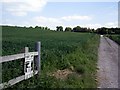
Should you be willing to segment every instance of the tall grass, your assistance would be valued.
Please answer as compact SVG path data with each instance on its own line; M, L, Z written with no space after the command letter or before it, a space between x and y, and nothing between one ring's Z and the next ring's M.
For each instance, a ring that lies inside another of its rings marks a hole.
M30 49L30 51L34 51L34 45L37 41L41 41L42 44L41 49L41 69L40 76L36 78L36 77L31 78L25 81L23 81L11 87L15 89L22 88L34 88L38 87L43 88L97 88L95 79L96 69L97 57L99 40L99 36L95 34L85 33L62 32L58 32L45 30L36 29L16 28L12 28L8 27L8 28L3 27L3 37L2 44L3 44L2 48L3 56L5 55L9 55L13 54L20 53L25 46L28 46ZM13 78L17 76L24 73L20 70L23 70L23 66L22 68L23 62L19 61L15 61L6 63L3 63L3 81L8 81L8 80ZM67 79L61 80L49 75L49 73L56 72L57 70L70 69L71 69L71 65L73 68L73 72L77 72L74 74L69 75Z

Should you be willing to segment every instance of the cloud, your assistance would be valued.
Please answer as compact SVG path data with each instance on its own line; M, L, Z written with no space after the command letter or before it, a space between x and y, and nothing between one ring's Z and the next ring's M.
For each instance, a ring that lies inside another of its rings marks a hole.
M55 18L51 18L40 16L38 17L36 17L32 19L36 22L43 23L47 23L45 22L50 23L61 23L61 21L59 19Z
M89 16L79 16L71 15L71 16L57 17L59 18L47 17L41 16L35 17L32 19L34 23L38 24L36 25L48 26L53 28L54 26L54 30L56 26L61 26L59 25L65 26L69 26L69 23L74 24L76 23L77 21L78 24L82 21L80 20L84 21L93 19ZM68 23L68 21L69 21L69 22ZM74 26L75 26L76 25L74 25Z
M118 22L109 22L104 25L107 27L118 27Z
M84 20L89 20L93 19L89 16L78 16L72 15L74 16L67 16L56 18L49 17L39 16L34 18L33 17L34 21L41 23L47 23L45 22L54 23L63 23L69 21L70 22Z
M1 2L6 3L17 2L19 0L1 0Z
M9 12L13 15L18 16L24 16L28 14L28 12L36 12L34 11L38 12L36 11L42 11L43 7L47 4L47 1L45 0L20 0L22 1L14 0L3 0L3 4L5 5L5 10L7 10Z
M25 12L19 11L21 12L13 12L12 15L19 16L26 16L28 14Z
M94 23L96 24L88 24L82 26L93 28L96 29L102 27L102 25L98 23Z
M109 22L102 24L97 23L91 24L82 25L80 26L93 28L95 29L103 27L112 28L113 27L114 28L118 27L118 22L117 21L115 22Z
M95 29L103 27L112 28L113 27L114 28L118 27L118 22L106 22L108 23L100 24L101 23L89 24L83 25L81 26L93 28Z
M67 21L80 20L91 20L92 18L88 16L82 16L75 15L71 16L66 16L61 18L62 20Z
M46 26L52 29L56 29L56 26L63 25L62 23L63 23L60 19L56 18L48 17L38 16L40 17L34 17L32 20L32 21L34 24L34 26L44 26L45 27Z

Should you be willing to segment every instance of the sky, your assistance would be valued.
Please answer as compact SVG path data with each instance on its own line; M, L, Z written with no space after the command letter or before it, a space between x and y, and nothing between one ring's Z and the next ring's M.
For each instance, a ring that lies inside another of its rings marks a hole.
M56 29L56 26L70 27L80 26L83 27L96 28L94 29L101 27L118 27L118 4L117 0L103 0L105 1L97 0L74 0L4 0L0 1L0 13L2 13L0 19L0 24L4 25L21 26L27 26L27 27L31 26L35 27L36 26L42 26L46 27L46 26L54 30Z

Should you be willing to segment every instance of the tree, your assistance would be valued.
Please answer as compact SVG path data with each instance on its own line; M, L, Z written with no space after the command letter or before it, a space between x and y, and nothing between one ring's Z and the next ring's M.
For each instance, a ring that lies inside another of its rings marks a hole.
M66 26L65 31L67 31L71 32L72 30L72 28L68 27L67 28Z
M35 26L35 28L40 28L37 26Z
M106 30L107 34L111 34L111 30L107 28Z
M45 28L43 27L41 27L41 30L45 30Z
M103 27L102 28L98 28L97 31L98 34L107 34L107 28Z
M81 28L82 27L78 26L73 28L73 32L79 32Z
M34 27L30 26L29 28L32 29Z
M120 34L120 28L115 28L114 32L115 30L115 34Z
M63 27L61 26L57 26L56 28L58 29L55 31L63 31Z
M48 27L45 27L45 30L48 30Z

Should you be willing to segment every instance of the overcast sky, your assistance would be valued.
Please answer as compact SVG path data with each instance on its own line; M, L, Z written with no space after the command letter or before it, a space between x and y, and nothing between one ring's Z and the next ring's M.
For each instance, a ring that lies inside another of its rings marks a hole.
M55 2L55 0L46 0L48 1L42 0L2 0L2 2L0 2L0 6L2 3L2 7L0 7L0 13L2 13L2 18L0 18L1 24L5 25L9 25L26 26L46 26L52 29L56 29L56 26L60 26L61 25L65 27L68 26L73 27L77 26L94 28L103 27L117 27L118 25L118 4L117 0L109 0L110 2L107 0L104 0L104 2L98 2L101 0L96 0L97 1L96 3L95 0L88 0L82 1L84 0L75 0L73 1L67 0L64 2L65 0L63 0Z

